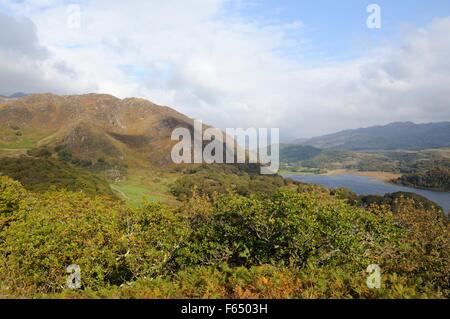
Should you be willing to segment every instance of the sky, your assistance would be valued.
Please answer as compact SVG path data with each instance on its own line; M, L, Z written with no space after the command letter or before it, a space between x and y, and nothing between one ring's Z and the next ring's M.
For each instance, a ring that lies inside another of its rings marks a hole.
M140 97L171 107L192 117L220 128L280 128L280 133L285 139L317 136L345 129L385 124L396 121L431 122L450 121L450 1L446 0L341 0L260 0L135 0L131 1L103 0L90 1L86 0L0 0L0 94L52 92L58 94L108 93L120 98ZM380 28L368 28L366 21L371 14L366 8L375 3L380 9Z

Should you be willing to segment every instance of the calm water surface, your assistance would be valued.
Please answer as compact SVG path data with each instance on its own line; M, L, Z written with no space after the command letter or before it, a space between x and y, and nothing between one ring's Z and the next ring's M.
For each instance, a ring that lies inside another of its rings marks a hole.
M349 189L359 195L383 195L387 193L402 192L407 192L419 194L433 201L442 207L446 212L450 212L450 192L442 192L418 189L392 184L380 181L374 178L349 174L344 174L335 176L313 175L295 175L287 174L283 176L297 181L321 185L330 188L335 188L344 187Z

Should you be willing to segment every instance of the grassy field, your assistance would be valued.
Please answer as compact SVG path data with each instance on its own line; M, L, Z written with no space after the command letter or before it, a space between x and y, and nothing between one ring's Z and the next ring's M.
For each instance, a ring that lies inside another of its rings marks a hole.
M26 153L27 149L8 149L0 148L0 158L7 157L18 157L21 155L26 155Z
M125 183L117 183L115 184L111 184L111 188L123 199L129 204L134 207L138 207L144 200L165 202L170 199L170 195L154 193L151 192L149 188L144 187Z
M42 139L48 135L47 133L39 132L34 132L27 130L19 130L15 132L20 132L20 136L14 136L14 138L11 138L11 129L6 128L2 128L0 131L1 136L0 137L0 149L12 149L10 150L30 149L36 147Z
M169 191L170 184L174 182L181 175L171 173L140 170L130 170L127 175L126 180L119 182L110 183L111 188L124 200L131 206L136 207L142 203L144 199L152 201L157 201L174 204L176 201L175 197Z
M22 138L20 141L9 143L0 143L0 148L5 149L28 149L32 148L37 145L38 140L32 138L24 137L26 138Z

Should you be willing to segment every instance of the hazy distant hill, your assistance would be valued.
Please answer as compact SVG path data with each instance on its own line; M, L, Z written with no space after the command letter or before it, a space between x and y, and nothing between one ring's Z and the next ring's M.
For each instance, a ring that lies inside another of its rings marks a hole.
M177 127L185 127L192 130L192 120L170 108L157 105L146 100L134 98L119 99L109 95L92 94L76 96L59 96L51 94L36 94L14 99L0 101L0 148L7 149L27 149L43 146L62 146L79 159L96 161L100 158L127 164L145 163L162 164L170 162L170 151L173 143L170 138L173 129Z
M280 158L282 162L296 162L306 160L313 158L321 153L320 149L311 146L297 145L280 145Z
M15 99L23 97L30 95L30 94L25 93L21 92L17 92L17 93L12 94L8 96L6 95L0 95L0 99Z
M24 97L30 95L22 92L18 92L16 93L15 93L9 96L8 98L12 99Z
M322 149L355 150L382 150L405 149L417 150L431 148L450 147L450 122L446 122L422 124L415 124L411 122L399 122L389 124L385 126L377 126L352 130L347 130L332 134L305 140L297 140L295 144L302 145L307 145Z

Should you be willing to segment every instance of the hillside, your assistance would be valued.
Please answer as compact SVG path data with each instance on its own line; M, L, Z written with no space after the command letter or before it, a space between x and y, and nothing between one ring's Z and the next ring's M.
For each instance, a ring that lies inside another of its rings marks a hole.
M5 102L9 100L21 98L26 96L30 94L27 94L22 92L18 92L10 95L4 95L0 94L0 102Z
M122 100L109 95L92 94L76 96L59 96L51 94L41 94L22 97L17 99L0 101L0 149L28 149L45 146L62 146L75 157L84 160L97 161L102 158L115 163L136 166L145 166L149 164L159 165L166 164L170 161L170 151L172 144L170 137L172 130L177 127L184 127L192 129L192 120L170 108L157 105L142 99L130 98Z
M409 122L398 122L389 124L385 126L377 126L352 130L347 130L332 134L313 138L305 140L297 140L294 144L307 145L322 149L345 150L361 151L362 150L392 150L396 149L415 150L446 147L450 147L450 122L433 123L423 124L416 124Z
M280 160L283 162L296 162L306 160L313 158L321 153L320 149L311 146L297 145L280 145Z
M28 190L35 192L43 192L52 189L65 189L71 191L82 191L86 194L91 196L102 195L113 196L113 192L108 184L104 179L93 174L88 171L73 166L66 162L48 158L23 157L17 158L0 158L0 175L6 175L18 181Z
M171 185L179 179L187 180L192 177L190 170L197 165L174 165L171 159L172 146L177 142L171 140L172 131L176 128L183 127L189 129L193 135L193 120L168 107L160 106L146 100L134 98L121 99L108 95L96 94L65 96L59 96L51 94L39 94L13 99L0 100L0 158L5 157L11 161L15 158L19 158L10 170L2 172L20 181L31 190L46 191L54 183L57 187L79 185L74 189L80 189L88 193L100 186L106 190L98 193L108 193L112 189L116 195L134 206L139 205L144 198L172 203L177 199ZM259 171L259 166L236 165L236 169L240 177ZM220 168L214 166L209 169L208 178L222 185ZM28 176L22 176L17 164L26 161ZM84 173L83 178L90 181L80 184L74 170ZM53 178L45 170L49 165L54 168L58 167ZM178 182L178 192L190 192L179 185L192 185ZM102 184L105 179L111 184L105 189ZM230 183L229 187L237 187L235 183Z

